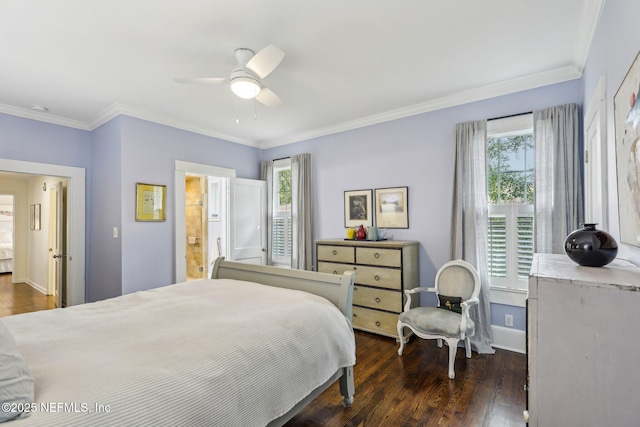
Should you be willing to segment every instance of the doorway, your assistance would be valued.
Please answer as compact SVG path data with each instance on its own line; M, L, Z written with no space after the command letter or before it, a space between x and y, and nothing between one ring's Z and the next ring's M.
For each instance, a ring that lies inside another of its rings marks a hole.
M83 304L85 300L85 240L86 170L82 168L5 159L0 159L0 171L8 173L47 176L67 179L67 214L64 221L66 226L65 236L67 243L67 255L62 261L65 265L67 271L66 284L67 305ZM30 207L27 199L22 200L26 195L15 195L15 216L14 220L15 232L15 252L25 251L24 259L21 263L17 257L15 270L26 277L26 244L19 244L20 241L26 241L30 218ZM46 272L41 282L46 283Z
M221 256L226 257L227 251L227 208L228 178L201 175L188 173L185 178L185 202L186 256L186 281L209 277L212 265L217 257Z

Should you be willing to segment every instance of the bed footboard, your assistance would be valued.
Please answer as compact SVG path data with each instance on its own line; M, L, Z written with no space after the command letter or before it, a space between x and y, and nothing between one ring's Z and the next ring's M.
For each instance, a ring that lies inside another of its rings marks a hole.
M337 306L349 321L352 317L352 303L354 272L346 272L342 275L336 275L309 271L289 269L267 266L225 261L222 256L215 261L211 276L211 279L224 278L249 281L277 287L300 290L315 294L324 297Z

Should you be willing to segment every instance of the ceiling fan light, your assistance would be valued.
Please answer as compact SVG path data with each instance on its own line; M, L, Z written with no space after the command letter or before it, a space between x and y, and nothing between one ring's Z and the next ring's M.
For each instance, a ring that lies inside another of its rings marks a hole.
M251 78L245 77L237 77L231 81L231 90L239 97L245 99L252 99L260 93L261 88L257 81Z

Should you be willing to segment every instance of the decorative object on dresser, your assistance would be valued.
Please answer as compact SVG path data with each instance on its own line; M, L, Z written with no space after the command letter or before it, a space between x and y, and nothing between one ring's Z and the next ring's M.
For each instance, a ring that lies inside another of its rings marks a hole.
M638 366L638 344L634 337L640 328L640 318L637 313L640 302L640 268L626 261L616 259L604 268L579 267L562 254L534 254L529 279L529 292L527 304L527 380L528 400L525 415L530 426L638 426L637 398L640 394L640 370Z
M407 300L403 313L399 315L397 326L399 336L405 326L422 339L437 339L438 346L442 348L442 340L446 340L449 348L449 356L448 375L451 380L455 378L454 365L458 342L462 339L465 343L466 357L471 359L471 349L470 338L475 332L475 326L469 315L470 307L479 303L480 277L473 265L463 260L454 260L445 264L438 270L435 280L435 287L431 288L422 287L406 290ZM435 292L439 300L438 307L421 307L411 308L411 296L422 292ZM403 339L397 354L402 355L405 343Z
M396 187L394 188L381 188L375 189L376 222L376 226L390 228L409 228L408 213L408 187Z
M344 191L344 198L345 227L356 227L360 225L370 226L373 225L373 211L372 207L373 193L371 189L366 190L362 190Z
M582 266L597 267L601 267L609 263L615 259L618 251L617 243L611 235L604 231L595 229L597 224L589 223L584 223L582 229L575 230L569 234L565 240L565 252L571 260Z
M403 311L403 291L419 286L419 265L418 261L419 241L349 241L341 239L316 240L317 271L341 275L346 271L355 271L353 299L353 328L398 339L397 326L398 315ZM411 306L417 306L419 302L414 300Z

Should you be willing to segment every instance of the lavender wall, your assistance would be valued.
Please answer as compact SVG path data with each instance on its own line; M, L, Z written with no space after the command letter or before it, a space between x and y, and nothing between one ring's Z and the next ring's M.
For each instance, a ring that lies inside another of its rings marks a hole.
M620 242L617 197L617 186L615 152L615 134L613 98L626 74L640 50L640 38L638 34L638 18L640 14L640 2L633 0L608 0L605 4L597 30L594 36L583 74L583 84L586 104L591 99L600 78L604 76L606 81L607 148L608 192L607 196L609 212L609 224L605 227ZM620 244L618 257L628 259L640 266L640 249L626 245Z
M315 224L314 228L315 238L343 237L344 227L343 192L347 190L369 189L400 186L409 186L409 230L391 230L394 239L416 240L420 242L420 282L424 287L432 284L438 268L450 259L450 239L455 151L454 130L456 123L521 113L567 103L582 103L582 87L579 79L564 83L432 112L267 150L261 153L261 159L273 159L309 151L313 155L315 196L314 203ZM495 306L501 315L499 325L504 325L504 314L512 314L519 329L524 329L524 308L508 306ZM424 300L423 305L434 301Z
M174 196L174 182L175 160L206 164L235 169L237 178L257 179L259 174L259 149L188 132L128 117L122 117L122 135L121 146L122 154L120 191L122 207L121 211L122 269L122 293L128 293L173 283L175 275ZM135 222L135 182L141 182L167 185L167 222ZM106 232L95 227L91 230L94 234ZM105 224L106 231L111 232L111 228Z
M85 266L85 289L88 293L90 265L91 217L90 213L91 193L89 189L91 185L91 132L32 120L0 113L0 158L14 160L83 168L87 171L86 178L86 209L85 240L86 251Z
M89 273L88 290L86 297L86 301L96 301L116 296L121 295L122 267L122 238L113 239L113 227L122 228L121 214L122 210L121 177L122 152L121 147L121 127L122 117L118 117L92 131L91 145L92 149L91 187L89 191L94 195L91 204L91 244L90 261L91 269Z

